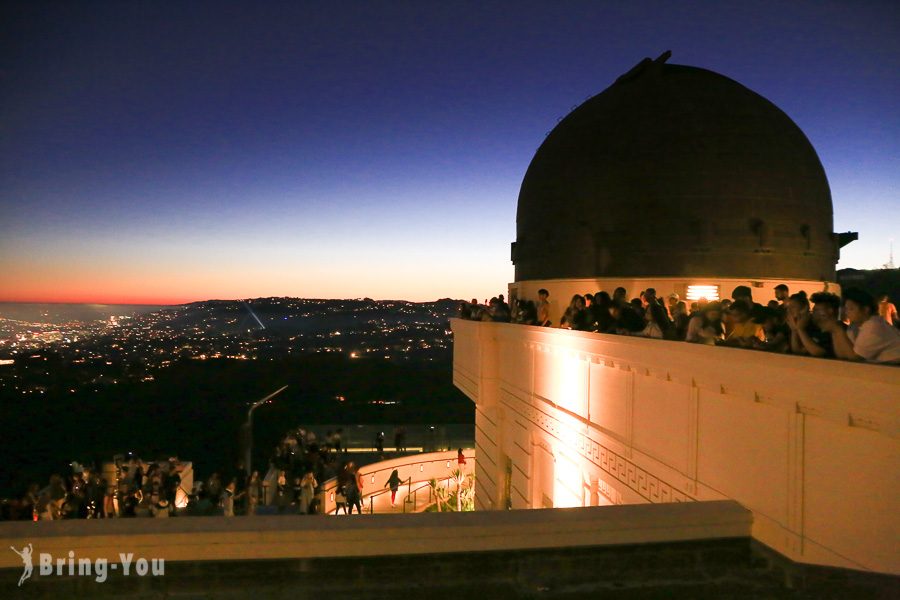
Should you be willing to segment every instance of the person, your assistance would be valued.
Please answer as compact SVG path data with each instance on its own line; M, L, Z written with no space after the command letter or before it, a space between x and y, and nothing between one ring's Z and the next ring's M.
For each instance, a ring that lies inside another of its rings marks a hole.
M283 512L289 502L288 486L286 474L285 470L280 470L277 479L277 483L276 502L279 512Z
M335 515L340 514L340 512L343 508L344 514L348 514L348 506L346 494L346 488L344 484L339 484L336 489L335 496L335 500L336 506L335 511Z
M886 293L880 297L878 308L878 313L885 321L888 325L895 326L898 321L898 314L896 306L890 302L890 298Z
M214 500L220 497L222 492L222 483L219 474L215 471L210 477L207 483L206 488L207 491L213 500Z
M747 286L742 285L736 287L732 292L731 297L734 302L744 301L752 307L753 303L752 294L751 288Z
M457 460L459 469L463 469L464 466L465 468L466 463L466 459L464 455L463 450L462 448L458 448Z
M459 303L458 308L458 312L459 318L466 320L470 320L472 315L472 308L470 304L464 301Z
M383 432L379 431L376 436L376 451L380 454L384 454L384 439L385 437Z
M248 482L247 487L248 504L247 507L247 515L251 516L256 514L257 507L259 504L261 496L261 483L258 471L254 470L251 475Z
M155 518L168 518L171 514L171 506L166 498L161 498L155 504L151 504L150 511L151 515Z
M315 490L318 484L313 473L308 471L304 476L301 485L298 512L300 514L309 514L315 494Z
M123 483L121 487L122 493L122 500L120 501L121 511L121 516L128 518L136 517L136 510L142 499L142 494L139 490L135 491L129 490L127 483Z
M643 322L645 311L642 298L638 297L639 298L634 298L630 301L630 305L632 309L638 316L641 320Z
M164 494L170 505L174 505L177 495L177 491L181 484L181 478L177 459L171 456L168 463L168 469L165 473L164 486Z
M400 483L402 482L399 476L398 470L394 469L391 474L384 487L389 487L391 492L391 506L394 507L396 495L399 488Z
M573 296L569 306L561 318L560 327L581 331L586 331L588 328L588 313L586 309L585 300L583 296L577 294Z
M777 299L779 309L784 313L787 309L787 304L790 298L789 287L785 284L779 284L774 288L775 295L776 301Z
M589 318L591 330L603 333L615 333L615 322L610 313L610 309L612 301L608 293L604 291L598 291L594 296L594 300L590 309L590 314Z
M843 303L845 315L851 324L846 331L838 327L836 323L830 323L826 325L832 335L835 353L838 358L845 360L890 364L900 364L900 331L890 325L879 315L876 301L869 293L857 288L850 288L844 291Z
M617 304L627 302L627 290L623 287L617 287L613 293L612 301Z
M722 344L731 346L749 347L756 343L752 340L765 341L762 326L751 318L753 309L752 305L743 297L732 304L729 310L732 326L731 331Z
M678 293L673 292L666 297L666 307L669 313L669 316L674 319L674 314L676 306L681 302L680 297Z
M686 335L687 328L690 320L685 302L680 300L678 293L669 294L668 299L667 298L669 314L674 326L675 332L674 337L680 340L684 340Z
M783 319L781 310L777 307L764 307L753 318L754 322L762 326L764 336L764 340L759 340L755 338L751 339L751 347L759 350L782 353L787 352L790 346L791 331L785 323Z
M661 305L652 297L648 306L644 317L646 324L640 335L644 337L659 339L670 338L671 323L668 318L665 308ZM647 297L645 292L645 298Z
M104 490L102 514L104 518L112 518L116 516L117 494L114 486L109 485L106 479L100 479ZM38 517L36 513L34 517Z
M515 324L533 325L537 324L537 307L533 301L521 299L516 302L517 308L515 318Z
M361 504L362 488L361 476L355 466L351 461L347 466L347 474L344 493L345 492L348 508L347 514L352 514L355 506L359 515L362 514Z
M223 509L223 515L227 517L234 517L234 500L236 485L234 480L232 480L227 485L221 495L220 503Z
M817 357L835 358L832 336L829 325L834 321L840 329L846 327L839 319L841 301L839 297L834 294L826 292L820 292L813 294L814 308L810 312L810 304L805 292L801 291L790 296L788 302L785 320L791 332L790 344L792 353Z
M543 288L538 290L537 315L537 324L540 326L548 327L552 325L550 314L549 291Z
M492 320L496 322L510 322L511 318L511 312L509 304L506 303L504 295L500 294L492 303L491 307L492 309Z
M643 318L632 304L626 302L616 303L614 301L610 308L610 314L614 322L612 326L616 334L625 335L640 335L646 326Z
M482 308L479 304L477 299L473 298L469 304L468 308L469 310L469 320L480 321L481 317Z
M481 311L479 320L483 322L490 322L494 320L494 304L496 301L495 297L493 299L485 301L485 305L483 306Z
M394 431L394 441L395 451L400 452L405 452L406 448L406 430L404 426L398 424Z
M302 478L298 476L294 478L291 493L291 502L292 510L299 515L300 511L301 496L302 484Z
M724 339L725 331L721 318L722 314L720 302L709 302L704 307L693 314L688 324L685 341L692 343L698 343L712 345L719 341Z

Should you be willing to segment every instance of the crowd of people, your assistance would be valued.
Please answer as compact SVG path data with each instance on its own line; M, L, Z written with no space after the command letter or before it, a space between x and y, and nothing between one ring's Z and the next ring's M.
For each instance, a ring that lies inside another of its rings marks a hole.
M349 469L355 471L355 466L352 462L345 462L346 449L343 442L343 430L339 428L333 431L328 431L321 439L314 431L300 428L288 432L275 449L270 467L278 472L274 492L274 504L278 513L307 514L317 514L322 510L317 496L320 490L320 483L338 475L342 475ZM250 481L251 493L248 514L256 514L256 506L265 498L264 487L257 476L251 476Z
M510 306L502 294L481 304L474 300L460 305L459 314L462 319L505 322L680 341L884 364L900 364L900 333L896 307L885 294L878 301L866 291L856 288L845 289L842 296L823 291L808 295L803 291L791 293L787 285L781 284L775 288L776 298L764 305L754 302L750 286L737 286L729 299L711 301L701 298L688 306L675 292L662 299L652 287L641 291L638 297L629 300L626 288L617 287L611 295L605 291L573 296L558 323L553 323L548 290L540 289L536 300L519 299Z
M177 493L181 486L181 464L175 456L165 461L145 462L137 458L120 456L115 459L115 477L113 482L93 468L72 463L72 474L66 477L56 474L50 476L48 484L42 488L36 483L31 484L23 498L4 501L2 518L6 520L31 520L88 519L130 517L148 517L165 518L173 515Z
M31 484L23 497L3 501L0 520L47 520L88 518L125 518L142 517L165 518L174 516L253 515L264 513L317 515L322 509L319 498L322 483L334 477L338 480L337 494L344 512L361 511L363 483L356 464L348 459L343 443L343 430L339 428L320 436L311 430L296 428L287 432L273 450L269 460L269 471L276 475L266 482L266 474L255 470L248 475L241 462L232 470L218 470L202 481L196 481L186 489L182 485L183 464L175 457L163 461L146 462L132 455L119 455L114 460L114 471L105 472L72 462L72 474L66 477L54 473L46 486ZM405 448L406 429L399 425L393 433L396 448ZM181 504L176 512L176 497Z

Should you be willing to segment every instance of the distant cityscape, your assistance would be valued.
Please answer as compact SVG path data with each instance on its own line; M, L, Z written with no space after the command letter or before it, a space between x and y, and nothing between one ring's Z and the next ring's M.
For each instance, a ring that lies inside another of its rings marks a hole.
M336 300L286 298L263 298L243 301L206 301L171 307L109 307L92 310L61 310L53 305L0 304L0 390L28 396L46 394L62 369L67 373L68 393L101 389L127 382L151 382L157 372L179 361L269 361L320 353L341 354L351 359L402 362L450 361L450 333L448 319L456 313L457 301L446 299L433 302L379 301L370 299Z

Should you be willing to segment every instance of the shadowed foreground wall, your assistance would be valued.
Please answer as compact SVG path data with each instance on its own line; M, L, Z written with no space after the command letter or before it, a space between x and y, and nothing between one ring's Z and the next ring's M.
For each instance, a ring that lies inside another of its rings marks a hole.
M801 569L750 541L750 513L733 502L699 503L487 513L394 515L333 518L297 517L143 519L0 524L0 543L20 548L30 541L36 551L63 557L71 549L77 557L114 557L119 551L166 558L164 577L125 577L116 572L103 584L84 577L35 576L17 589L22 564L11 551L0 552L0 590L4 598L114 597L119 598L392 598L438 594L449 597L540 598L598 597L603 598L730 598L747 597L802 598L811 593L820 598L885 597L898 589L896 579L831 569Z

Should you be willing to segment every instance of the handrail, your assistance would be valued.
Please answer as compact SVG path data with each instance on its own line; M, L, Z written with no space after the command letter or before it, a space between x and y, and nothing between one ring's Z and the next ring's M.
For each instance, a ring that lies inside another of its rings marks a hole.
M456 459L449 460L443 458L441 459L417 460L379 469L365 474L366 477L375 476L379 473L393 471L393 470L414 465L421 465L440 462L450 462L452 464ZM328 491L332 487L336 487L337 477L332 477L324 482L321 487L323 491ZM473 454L468 455L464 454L464 458L468 461L475 461L477 457ZM366 468L361 466L361 469Z
M359 469L359 474L363 479L368 478L370 484L374 484L381 477L386 477L394 470L408 469L404 478L407 495L414 494L412 484L436 478L442 481L449 472L443 469L445 462L448 469L459 469L456 454L449 450L443 452L409 456L412 460L408 460L404 457L390 460L364 466ZM338 508L335 503L338 485L338 477L333 477L321 483L317 496L323 506L323 514L337 515ZM388 492L383 489L375 489L374 485L368 495L363 488L363 503L369 497L370 513L374 511L374 497ZM476 454L474 449L470 448L463 455L467 463L463 468L467 472L473 470L476 462ZM404 499L403 511L407 512L406 500ZM373 469L366 473L367 467ZM418 479L420 471L422 479ZM418 465L419 469L414 468Z
M420 460L382 468L375 471L367 472L365 476L370 476L374 478L378 473L387 473L394 470L409 466L418 464L421 465L433 463L447 462L452 464L457 460L454 458L450 460L442 458L440 459ZM470 459L475 460L474 454L469 456L464 455L467 461Z
M427 482L408 493L404 501L403 511L406 512L406 504L411 502L409 499L412 495L413 513L418 505L417 501L417 497L418 491L425 488L429 488L429 503L430 503L433 490L430 482ZM449 481L450 478L446 479Z
M392 491L389 487L388 489L382 489L377 492L373 493L368 496L370 503L370 509L369 513L374 515L374 498ZM411 477L407 478L407 482L411 482Z

